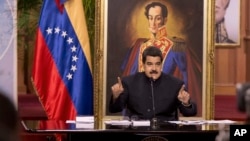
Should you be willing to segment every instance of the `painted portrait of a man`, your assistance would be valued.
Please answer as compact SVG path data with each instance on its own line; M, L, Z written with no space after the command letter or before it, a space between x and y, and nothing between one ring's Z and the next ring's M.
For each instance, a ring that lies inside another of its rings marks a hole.
M235 44L239 42L239 30L239 10L240 4L238 0L215 0L215 42L218 44Z
M107 29L107 62L113 62L107 64L107 95L111 93L109 88L117 80L117 76L126 76L134 73L138 71L143 71L141 59L142 59L141 54L147 47L153 45L161 49L164 58L162 71L166 73L171 74L183 80L186 88L191 95L192 99L198 104L198 112L197 116L201 116L202 112L202 84L203 58L204 34L203 25L204 4L203 0L178 1L174 0L163 0L159 1L145 0L131 0L127 1L119 0L108 0Z
M239 15L240 1L236 0L215 0L215 40L216 44L238 44L239 42L239 32L240 34L239 27L239 20L240 22Z

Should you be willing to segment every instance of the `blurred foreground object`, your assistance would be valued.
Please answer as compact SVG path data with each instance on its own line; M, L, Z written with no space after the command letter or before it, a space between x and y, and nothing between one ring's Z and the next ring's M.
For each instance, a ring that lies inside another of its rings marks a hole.
M246 122L249 123L250 119L250 83L238 83L237 85L236 83L236 87L237 103L237 107L239 111L246 113L247 117L246 118Z

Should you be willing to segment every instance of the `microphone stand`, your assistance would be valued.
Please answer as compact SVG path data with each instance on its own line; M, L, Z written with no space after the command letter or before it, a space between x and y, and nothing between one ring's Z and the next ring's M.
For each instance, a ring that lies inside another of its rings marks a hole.
M150 124L151 122L151 126L153 129L157 128L158 124L158 121L155 115L155 107L154 92L153 80L154 79L150 78L151 85L151 89L152 101L153 115L153 119L152 117Z

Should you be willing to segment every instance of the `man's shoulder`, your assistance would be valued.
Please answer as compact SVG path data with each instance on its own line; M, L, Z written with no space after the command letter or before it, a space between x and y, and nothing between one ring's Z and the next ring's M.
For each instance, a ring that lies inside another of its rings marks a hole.
M136 52L140 49L141 45L149 40L148 38L139 38L135 40L135 43L134 41L131 48L129 48L133 51L131 52Z
M132 83L140 81L144 76L145 78L145 74L142 72L136 72L136 73L128 75L123 77L122 79L125 83L132 84Z
M123 79L131 79L137 77L142 77L144 75L143 72L136 72L134 73L123 77Z
M185 43L185 39L177 36L169 36L171 37L167 37L172 41L178 43Z
M169 36L171 37L167 37L173 42L173 45L172 50L175 51L183 51L181 52L185 51L186 47L186 43L185 39L184 39L180 37L174 36Z
M236 42L229 38L227 39L227 43L236 43Z
M145 77L145 73L143 72L136 72L136 73L129 75L128 78L134 78Z
M139 46L143 43L147 42L149 39L150 38L139 38L135 40L134 45L139 45Z
M181 84L182 80L170 74L165 74L167 73L162 72L162 77L167 80L169 81L176 82L180 82Z

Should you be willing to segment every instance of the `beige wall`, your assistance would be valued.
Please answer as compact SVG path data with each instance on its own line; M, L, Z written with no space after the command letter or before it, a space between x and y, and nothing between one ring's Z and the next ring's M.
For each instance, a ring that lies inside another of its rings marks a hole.
M215 95L235 95L235 84L238 83L242 83L250 80L250 79L247 79L247 73L250 69L246 62L247 58L249 58L246 51L249 50L246 45L246 41L247 41L245 38L250 35L247 35L246 30L249 30L249 18L249 11L248 7L250 7L250 2L247 0L241 0L240 11L240 42L239 44L234 46L228 45L222 45L224 46L216 45L215 48L215 80L214 78L215 86ZM248 19L245 18L248 17Z

